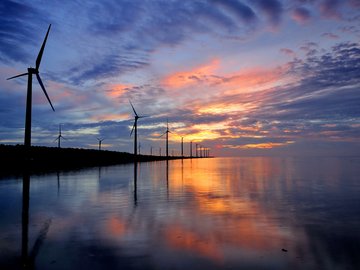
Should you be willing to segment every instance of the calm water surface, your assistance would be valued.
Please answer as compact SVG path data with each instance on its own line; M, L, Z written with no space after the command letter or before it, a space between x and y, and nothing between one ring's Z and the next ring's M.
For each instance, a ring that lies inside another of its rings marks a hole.
M7 178L0 181L0 269L15 269L25 267L32 269L105 269L360 269L360 158L215 158L209 159L179 160L114 166L36 176L30 175L29 204L25 193L23 201L23 178Z

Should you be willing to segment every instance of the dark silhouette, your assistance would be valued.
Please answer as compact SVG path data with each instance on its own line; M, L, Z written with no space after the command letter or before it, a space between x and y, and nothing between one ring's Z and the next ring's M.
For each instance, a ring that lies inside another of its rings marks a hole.
M198 157L198 144L194 145L196 146L195 151L195 156Z
M147 116L139 116L133 106L130 100L129 101L129 102L133 110L134 114L134 124L130 134L130 137L134 131L134 154L135 156L138 155L137 146L137 123L138 119L146 117Z
M98 150L100 151L101 150L101 146L102 142L104 139L97 138L98 142Z
M167 200L169 200L169 161L170 160L166 159L166 184L167 196Z
M169 156L168 141L168 134L172 132L169 130L168 120L167 122L167 126L166 131L159 137L163 137L161 136L166 135L166 158L170 157Z
M67 139L63 137L61 131L61 124L59 124L59 134L55 140L53 141L58 141L58 148L61 148L61 138L65 139L65 140Z
M40 250L41 247L45 239L51 223L51 219L47 220L44 225L35 241L34 245L30 252L28 248L29 236L29 213L30 191L30 173L26 170L23 175L22 206L22 229L21 260L23 268L28 269L35 269L35 259Z
M27 148L31 146L31 125L32 103L32 75L36 75L38 81L53 111L55 111L55 110L46 91L39 74L39 70L40 64L45 46L47 39L51 26L51 24L50 24L47 31L46 35L40 50L36 60L36 66L35 68L29 67L27 73L20 74L9 78L7 80L27 75L28 76L27 93L26 109L25 128L24 144Z
M185 137L181 136L181 155L182 159L184 156L184 152L183 149L184 151L183 146L183 138Z
M112 151L105 150L99 151L96 149L62 148L54 147L32 146L29 148L23 145L0 145L0 163L2 167L0 171L0 178L9 175L18 175L28 169L32 173L43 172L72 169L76 169L93 166L104 166L109 165L131 163L135 160L141 162L163 160L167 159L165 156L161 156L161 148L160 151L160 155L158 156L143 155L135 157L135 155L129 153ZM176 159L180 157L168 157L169 159Z
M192 155L192 140L190 143L190 158L194 157Z

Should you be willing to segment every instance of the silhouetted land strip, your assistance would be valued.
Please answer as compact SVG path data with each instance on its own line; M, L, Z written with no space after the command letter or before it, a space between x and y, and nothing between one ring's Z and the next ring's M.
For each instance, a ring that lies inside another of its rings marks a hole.
M21 174L25 171L35 172L33 173L61 170L74 169L95 166L105 166L110 165L131 163L135 161L141 162L156 161L170 159L178 159L182 158L178 156L170 157L160 156L140 155L136 156L130 153L113 151L72 148L60 148L50 147L32 146L28 149L23 145L0 145L0 158L1 170L0 174L4 175L9 174Z

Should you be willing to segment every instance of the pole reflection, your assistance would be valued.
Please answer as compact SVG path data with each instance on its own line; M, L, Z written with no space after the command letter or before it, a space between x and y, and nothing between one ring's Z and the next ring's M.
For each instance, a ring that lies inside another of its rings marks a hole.
M29 211L30 189L30 174L26 171L23 176L22 197L22 226L21 253L22 263L23 267L27 268L29 266L28 249L28 237L29 215Z
M138 164L135 160L134 165L134 174L133 172L134 178L134 195L133 193L134 197L134 204L136 207L138 202L137 193L137 176Z

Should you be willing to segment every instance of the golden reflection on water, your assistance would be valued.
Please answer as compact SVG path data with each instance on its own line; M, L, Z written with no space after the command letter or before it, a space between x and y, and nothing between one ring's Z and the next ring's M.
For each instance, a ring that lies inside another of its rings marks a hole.
M270 185L265 181L274 177L280 171L272 163L260 159L247 170L245 164L241 164L234 172L234 160L218 159L209 159L205 162L196 160L190 161L185 161L179 165L170 168L169 178L170 194L191 194L193 199L191 212L191 216L186 216L187 219L198 222L195 226L186 226L181 221L168 227L164 236L171 247L190 251L195 251L214 260L218 261L224 259L227 247L257 251L263 251L269 249L281 249L282 245L290 240L290 233L272 218L272 213L267 211L256 199L251 199L251 194L266 189ZM247 173L250 169L253 178L249 178ZM184 171L184 162L186 167Z

